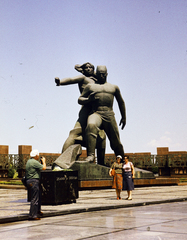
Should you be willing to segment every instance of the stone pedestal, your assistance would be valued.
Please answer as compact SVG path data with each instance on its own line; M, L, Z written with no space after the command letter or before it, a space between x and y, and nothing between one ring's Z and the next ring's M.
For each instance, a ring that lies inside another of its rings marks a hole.
M30 153L32 150L32 146L28 145L19 145L18 148L18 154L30 154Z
M112 177L109 176L109 167L107 167L93 163L90 163L82 161L76 161L71 167L72 170L77 170L79 174L78 173L79 187L81 189L87 189L106 188L110 188L112 185Z
M106 188L111 188L113 178L109 176L109 172L110 168L108 167L93 163L92 163L85 161L79 161L77 160L81 153L81 147L78 143L74 145L70 146L67 150L56 159L53 164L52 169L55 169L55 166L58 166L63 169L68 169L68 168L78 172L79 188L82 189ZM136 175L135 173L136 178L143 179L147 178L149 179L154 178L154 174L152 172L141 169L135 168Z
M135 167L135 178L138 179L154 179L155 177L153 173L153 172L145 170L138 168Z
M5 145L0 145L0 154L9 154L9 146Z
M167 147L158 147L157 150L157 155L168 155L169 151L169 148Z
M28 145L19 145L18 148L19 159L18 170L17 169L18 173L18 177L21 178L25 175L25 168L26 162L28 159L30 155L30 153L32 150L32 146Z
M8 158L9 150L9 146L5 145L0 145L0 177L4 177L3 178L8 176Z
M169 148L167 147L158 147L157 150L157 157L162 157L162 155L165 159L165 166L163 167L159 167L159 176L170 176L170 168L168 166L168 158Z
M92 163L90 163L82 161L76 161L71 167L72 170L77 170L79 174L78 179L82 181L89 180L111 180L111 177L109 175L109 167L107 167L100 165Z
M46 170L41 172L41 184L42 188L41 195L41 201L42 205L56 205L58 204L75 202L79 195L78 190L78 172L76 171L56 171Z

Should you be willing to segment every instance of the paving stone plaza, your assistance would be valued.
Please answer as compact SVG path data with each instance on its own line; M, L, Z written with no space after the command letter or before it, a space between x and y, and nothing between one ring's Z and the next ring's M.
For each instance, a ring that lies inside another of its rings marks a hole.
M179 186L160 186L136 188L133 192L133 200L129 201L125 200L126 196L126 191L122 192L122 200L117 200L114 189L86 191L79 191L79 197L76 203L57 205L43 205L42 210L44 214L43 218L39 221L27 221L30 204L27 200L27 192L24 188L18 189L0 189L1 202L0 211L0 232L2 239L37 239L53 239L143 239L156 239L160 240L167 239L186 239L187 229L187 217L186 213L187 201L187 185Z

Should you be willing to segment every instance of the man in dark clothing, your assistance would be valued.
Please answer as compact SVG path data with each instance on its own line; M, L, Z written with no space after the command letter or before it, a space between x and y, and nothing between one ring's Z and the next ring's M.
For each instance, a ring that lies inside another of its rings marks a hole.
M46 169L46 159L43 157L41 158L42 164L38 162L39 158L39 154L38 150L33 150L32 152L31 150L30 156L31 158L27 161L26 166L26 171L27 187L31 194L31 202L29 216L29 220L40 220L40 216L44 214L41 211L41 201L40 182L40 171Z

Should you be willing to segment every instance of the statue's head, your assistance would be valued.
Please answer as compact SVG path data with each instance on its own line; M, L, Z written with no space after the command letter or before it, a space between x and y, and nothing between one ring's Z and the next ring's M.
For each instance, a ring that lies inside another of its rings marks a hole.
M83 73L85 76L89 76L93 75L94 71L94 65L92 65L92 64L88 62L82 65Z
M81 65L75 65L75 69L80 72L86 76L93 76L94 74L94 65L88 62L85 63Z
M101 66L97 66L96 75L97 79L99 83L105 83L107 78L107 74L108 75L106 66L102 65Z

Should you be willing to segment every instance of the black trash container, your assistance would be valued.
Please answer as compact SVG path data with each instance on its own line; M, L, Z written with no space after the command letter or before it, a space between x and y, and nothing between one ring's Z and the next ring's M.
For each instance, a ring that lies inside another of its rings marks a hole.
M44 205L55 205L64 203L68 203L75 202L78 197L78 171L58 171L46 170L41 172L41 190L42 194L41 199L41 203Z

